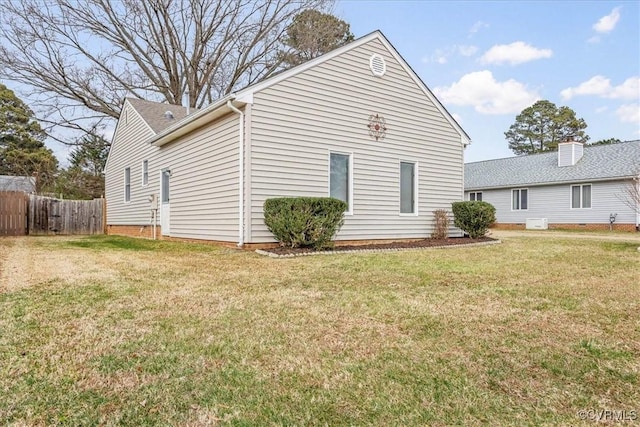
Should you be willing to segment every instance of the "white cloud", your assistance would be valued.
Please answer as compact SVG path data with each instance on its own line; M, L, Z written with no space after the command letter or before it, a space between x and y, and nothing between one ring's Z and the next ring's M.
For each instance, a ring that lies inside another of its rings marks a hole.
M471 45L458 45L457 48L460 55L467 57L473 56L478 50L479 49L475 46Z
M480 59L481 62L487 64L495 64L510 63L511 65L515 65L543 58L550 58L553 53L551 49L539 49L521 41L517 41L507 45L495 45L482 55Z
M600 38L599 36L593 36L587 40L587 42L592 44L597 43L599 43L601 39Z
M621 85L614 87L612 92L609 97L612 98L629 99L640 98L640 76L636 77L631 77L624 81Z
M482 29L485 28L489 28L490 25L488 23L481 21L476 21L469 30L470 35L471 34L474 34L478 32Z
M612 31L616 26L620 18L620 11L621 7L615 7L609 15L604 16L598 20L598 22L594 24L592 28L599 33L608 33Z
M437 54L434 60L436 62L439 64L446 64L448 61L447 56L444 54Z
M486 70L466 74L458 81L447 87L436 87L433 92L446 104L465 106L473 106L476 111L485 114L504 114L517 113L531 105L540 98L536 92L528 89L524 84L512 79L502 82L496 81L491 72Z
M464 57L473 56L477 52L478 48L472 45L454 45L439 49L438 49L429 57L423 57L422 60L423 63L429 63L431 62L440 64L444 64L448 63L450 58L456 55L466 56Z
M640 98L640 77L632 77L627 79L621 84L617 86L612 86L609 79L601 75L597 75L575 87L567 88L561 91L561 95L564 100L568 100L576 96L580 96L593 95L605 98L618 99L635 99Z
M633 103L631 104L626 104L621 106L616 110L616 114L622 123L623 122L636 123L636 124L640 123L640 103Z

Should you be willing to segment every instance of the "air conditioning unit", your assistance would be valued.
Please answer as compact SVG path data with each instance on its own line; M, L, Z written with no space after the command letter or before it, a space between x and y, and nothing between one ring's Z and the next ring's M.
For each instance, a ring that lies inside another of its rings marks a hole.
M527 218L526 221L526 229L529 229L544 230L548 229L548 219L546 218Z

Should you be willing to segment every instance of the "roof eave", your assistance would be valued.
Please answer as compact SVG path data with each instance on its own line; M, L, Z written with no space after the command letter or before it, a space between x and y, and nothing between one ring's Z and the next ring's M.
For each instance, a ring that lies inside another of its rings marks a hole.
M610 181L616 181L632 179L636 179L638 177L634 175L625 175L625 176L598 178L584 178L572 180L554 181L538 183L515 183L496 186L465 187L465 191L499 190L500 189L519 188L534 187L558 185L562 185L578 183L603 182Z
M160 147L177 139L205 125L210 122L231 112L227 105L227 101L235 101L235 94L230 94L220 99L216 102L201 110L186 117L167 128L149 140L149 144ZM245 106L244 102L236 101L232 103L237 107Z

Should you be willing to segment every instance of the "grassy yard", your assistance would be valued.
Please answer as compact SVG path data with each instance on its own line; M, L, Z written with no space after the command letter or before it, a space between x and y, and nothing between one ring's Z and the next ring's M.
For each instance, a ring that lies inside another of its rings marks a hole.
M628 419L640 416L640 254L635 243L549 238L507 237L501 246L278 259L204 245L147 241L107 236L84 238L3 238L0 244L0 424L17 425L435 425L593 425L598 411L609 410Z

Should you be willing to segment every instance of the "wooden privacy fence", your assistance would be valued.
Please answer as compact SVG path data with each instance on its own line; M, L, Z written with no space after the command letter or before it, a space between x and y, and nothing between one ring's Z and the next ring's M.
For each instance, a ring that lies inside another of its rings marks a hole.
M62 200L44 196L30 195L20 192L0 192L0 236L37 235L50 235L63 234L67 235L80 234L104 234L104 199L95 199L90 201L82 200Z
M22 192L6 191L0 193L0 236L18 236L27 234L28 197L28 195Z
M43 235L62 234L66 235L79 234L104 234L104 199L84 200L62 200L43 196L29 195L28 231L29 235Z

